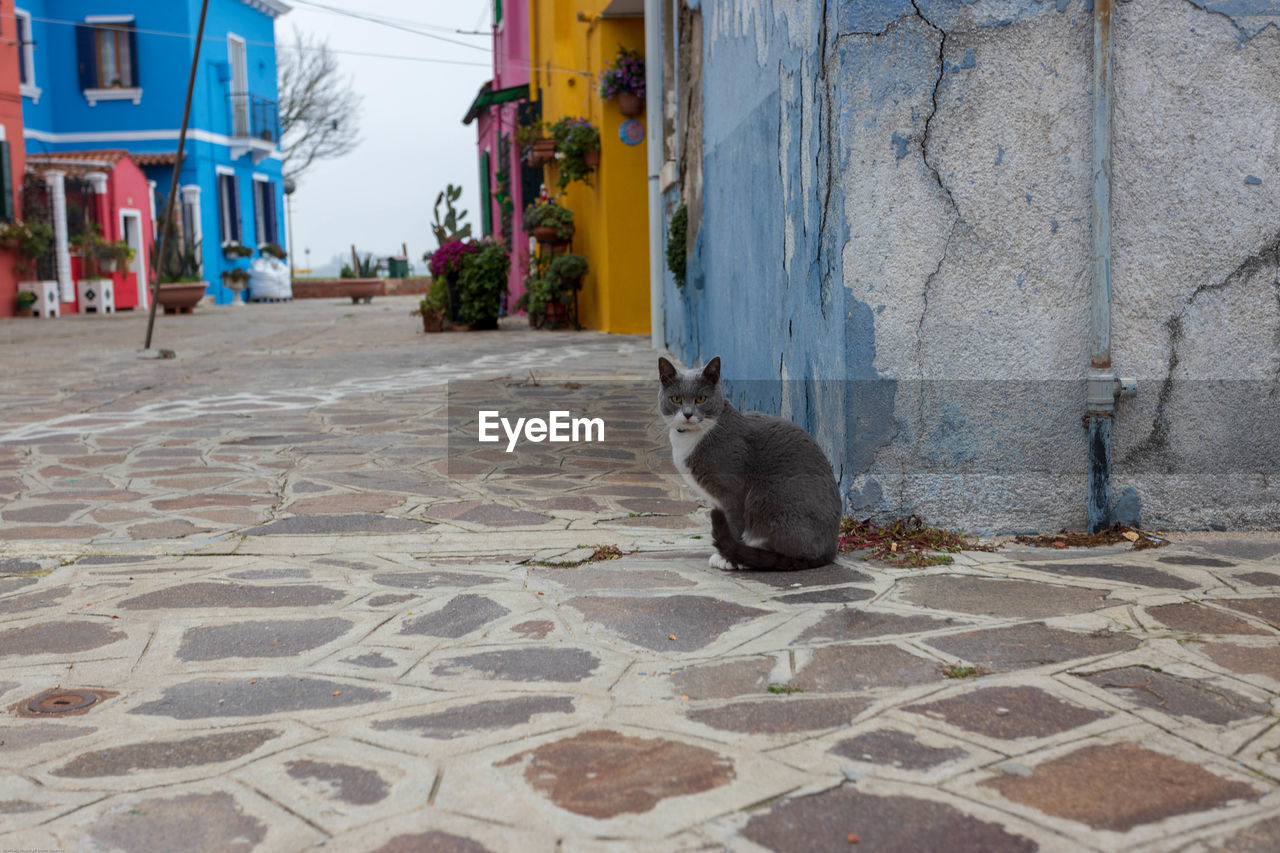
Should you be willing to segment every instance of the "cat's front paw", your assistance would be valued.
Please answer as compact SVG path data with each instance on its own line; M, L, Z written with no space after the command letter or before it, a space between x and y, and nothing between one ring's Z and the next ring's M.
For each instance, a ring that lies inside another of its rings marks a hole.
M709 559L709 564L711 567L723 570L736 570L739 568L736 564L729 561L724 556L717 552L712 554Z

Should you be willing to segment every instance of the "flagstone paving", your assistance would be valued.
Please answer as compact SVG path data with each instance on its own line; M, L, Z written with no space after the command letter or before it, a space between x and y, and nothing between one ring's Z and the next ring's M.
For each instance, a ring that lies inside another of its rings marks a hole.
M11 368L0 388L0 849L456 851L651 850L1275 850L1280 843L1280 535L1172 532L1172 547L1136 553L1119 547L1052 552L1012 545L926 569L895 569L850 555L825 568L778 574L711 569L707 511L677 476L652 409L655 354L641 338L530 331L514 322L500 332L439 335L416 333L409 298L382 298L358 310L332 300L214 309L158 320L158 344L178 350L176 359L137 360L145 318L135 313L0 323L0 349ZM476 412L489 407L526 416L558 409L603 417L611 432L603 445L478 444Z

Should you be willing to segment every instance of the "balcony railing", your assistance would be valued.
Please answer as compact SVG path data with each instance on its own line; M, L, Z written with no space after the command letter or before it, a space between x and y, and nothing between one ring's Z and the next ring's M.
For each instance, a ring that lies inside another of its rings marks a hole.
M231 108L233 135L238 138L246 138L278 144L280 136L278 103L255 95L233 93L229 96Z

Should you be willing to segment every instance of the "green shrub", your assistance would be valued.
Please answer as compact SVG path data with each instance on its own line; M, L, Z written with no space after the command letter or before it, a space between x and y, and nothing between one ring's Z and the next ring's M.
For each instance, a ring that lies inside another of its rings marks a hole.
M478 242L478 251L467 255L457 274L456 288L459 300L458 315L462 322L474 325L495 321L500 311L502 296L507 290L507 281L510 268L507 250L501 241L489 239Z
M567 253L555 257L550 263L547 272L547 277L561 286L567 286L588 273L588 265L586 259L580 255L572 253Z
M688 214L686 205L682 203L671 216L669 224L666 252L666 259L667 267L673 275L678 286L684 287L687 264L687 236Z

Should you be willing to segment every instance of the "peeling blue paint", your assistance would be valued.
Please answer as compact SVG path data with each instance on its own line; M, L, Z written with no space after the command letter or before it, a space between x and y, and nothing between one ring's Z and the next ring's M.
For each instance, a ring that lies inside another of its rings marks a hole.
M1032 203L1032 198L1029 192L1028 192L1026 193L1025 194L1025 199L1028 204Z
M1059 226L1059 222L1055 219L1050 219L1050 230L1051 234L1056 234L1058 230Z
M1001 165L1004 157L1005 151L1005 147L997 145L997 154L995 159L993 165Z
M900 160L907 156L908 146L910 139L894 131L891 137L891 143L895 148L896 158Z
M962 70L974 68L977 65L975 51L971 48L966 51L960 62L956 62L948 63L945 69L947 73L953 73Z
M1193 5L1207 12L1222 15L1228 18L1236 28L1240 45L1258 35L1271 26L1271 34L1280 37L1280 5L1273 0L1187 0Z
M1247 175L1244 180L1245 185L1262 185L1262 180L1256 176L1252 175Z

